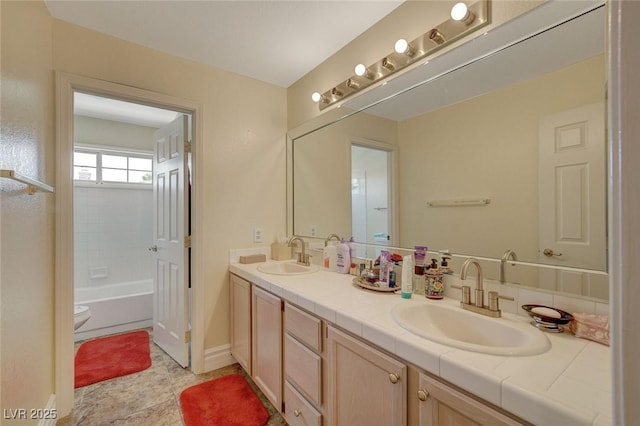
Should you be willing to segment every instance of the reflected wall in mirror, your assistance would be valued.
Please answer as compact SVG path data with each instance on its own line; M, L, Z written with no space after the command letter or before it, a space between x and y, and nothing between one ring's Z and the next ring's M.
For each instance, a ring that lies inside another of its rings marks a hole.
M431 250L448 250L455 254L500 259L506 250L514 250L519 261L606 272L606 171L604 43L605 16L603 6L585 15L458 69L293 141L293 233L310 237L312 227L319 238L334 233L347 237L353 234L350 150L354 140L364 138L397 147L397 181L389 189L396 202L389 205L391 246L411 248L415 245L428 245ZM602 299L608 299L607 276L579 271L511 266L507 273L510 282ZM453 206L429 206L429 202L465 201L488 198L489 204ZM369 229L366 238L357 241L371 243L378 231ZM489 278L499 279L497 266L486 273Z

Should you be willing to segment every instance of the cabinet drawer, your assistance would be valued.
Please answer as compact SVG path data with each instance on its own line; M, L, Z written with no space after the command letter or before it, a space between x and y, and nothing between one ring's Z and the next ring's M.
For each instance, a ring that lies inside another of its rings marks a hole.
M292 385L287 381L285 384L285 392L284 396L285 406L285 419L288 425L293 426L321 426L322 422L322 415L312 405L308 403L302 395L294 389Z
M285 330L290 334L294 336L299 340L307 345L318 353L322 351L321 342L322 327L321 320L289 304L286 304L285 313Z
M290 335L286 333L285 340L285 376L287 380L296 384L299 389L305 393L312 402L319 406L321 405L322 383L321 357L303 345Z

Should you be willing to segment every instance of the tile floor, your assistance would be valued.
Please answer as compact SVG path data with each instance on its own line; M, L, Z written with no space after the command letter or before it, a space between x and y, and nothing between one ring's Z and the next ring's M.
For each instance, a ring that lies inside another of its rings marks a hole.
M284 420L238 364L234 364L208 373L197 375L181 367L152 342L150 342L152 365L147 370L80 388L75 390L75 407L73 413L59 420L56 424L61 426L84 425L88 426L101 425L132 425L179 426L184 424L179 403L179 395L185 389L196 384L229 374L238 373L244 376L266 407L270 415L267 426L276 426L287 425Z

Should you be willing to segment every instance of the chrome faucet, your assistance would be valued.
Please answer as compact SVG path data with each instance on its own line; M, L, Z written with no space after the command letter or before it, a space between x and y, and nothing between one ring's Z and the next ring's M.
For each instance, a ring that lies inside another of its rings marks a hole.
M310 266L310 255L306 254L305 249L305 242L301 237L293 236L288 241L288 247L293 247L297 241L300 243L300 251L297 255L297 263L306 266Z
M499 299L513 300L515 298L499 295L497 291L488 291L489 301L488 307L484 305L484 299L483 276L481 266L475 258L469 258L463 263L460 274L460 279L465 280L467 276L467 272L470 265L475 265L477 273L476 281L477 281L475 293L475 303L472 304L470 298L470 286L465 285L461 287L453 286L462 290L462 298L461 305L463 309L477 313L493 317L501 317L501 311L499 308Z
M501 259L500 268L500 274L499 278L500 282L504 284L506 282L505 275L505 270L506 262L510 259L514 261L518 261L517 255L516 255L515 251L509 249L504 252L504 253Z
M333 233L332 232L325 240L324 245L326 248L328 244L331 239L335 239L336 241L340 242L341 239L340 238L337 234Z

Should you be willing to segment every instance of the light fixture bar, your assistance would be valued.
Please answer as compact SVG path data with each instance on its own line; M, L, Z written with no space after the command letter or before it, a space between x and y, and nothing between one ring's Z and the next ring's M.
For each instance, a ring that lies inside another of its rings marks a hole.
M362 76L357 74L336 85L331 89L322 94L323 102L319 102L319 109L322 110L360 91L417 62L470 33L476 31L489 23L489 0L480 0L469 6L467 15L461 20L455 20L451 18L436 27L430 29L422 35L407 43L407 50L400 52L395 50L370 66L364 68L362 64L358 65L359 71L363 72Z

